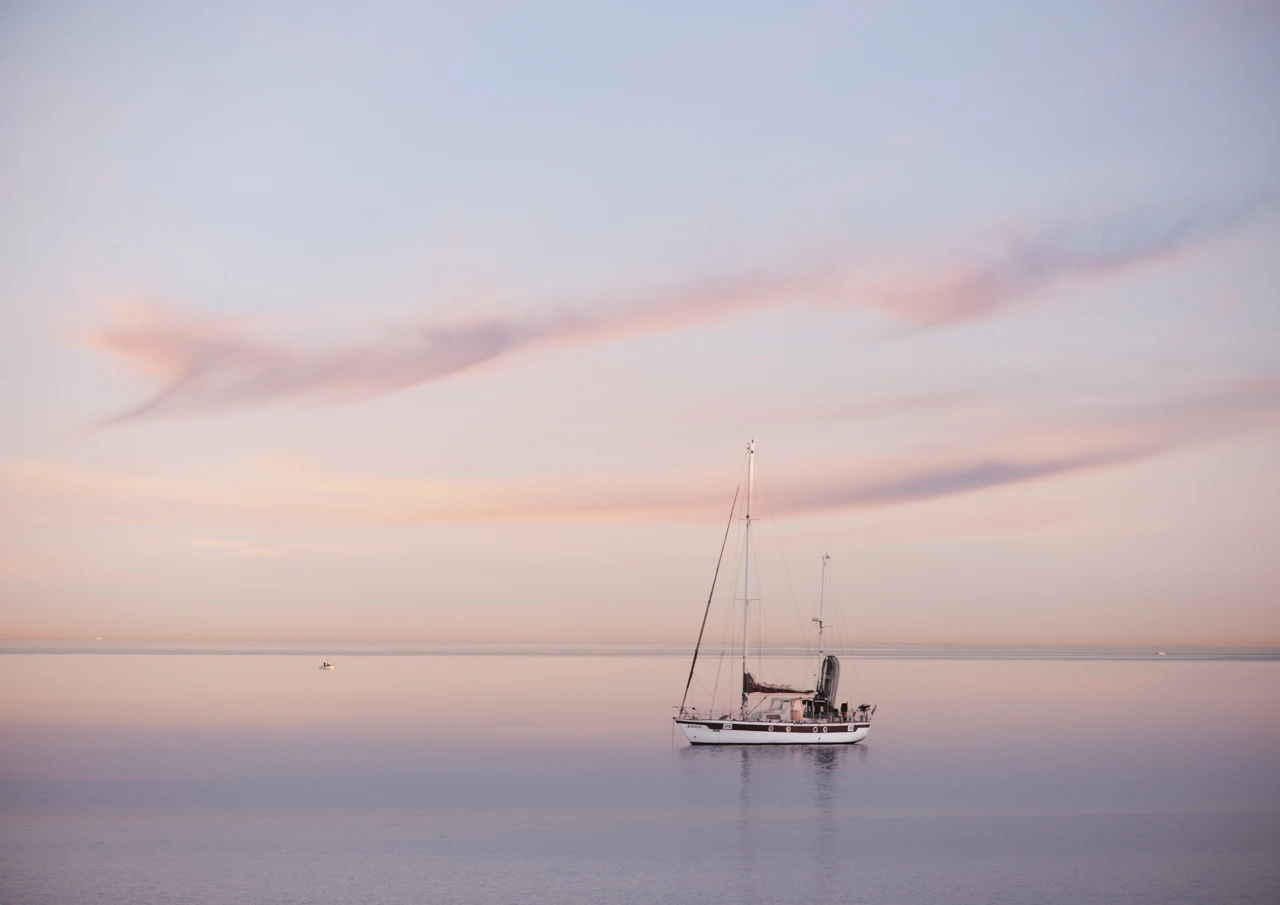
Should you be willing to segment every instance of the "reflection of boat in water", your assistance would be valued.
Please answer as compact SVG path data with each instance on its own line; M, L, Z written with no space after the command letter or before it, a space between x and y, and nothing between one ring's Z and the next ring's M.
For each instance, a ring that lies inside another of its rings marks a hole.
M747 484L743 536L743 611L741 645L741 696L739 708L716 714L714 695L709 709L701 711L686 706L707 619L705 613L683 698L675 722L692 745L764 745L855 744L867 738L875 706L864 703L850 711L848 703L835 704L841 666L836 656L823 654L823 614L828 556L823 556L822 584L819 597L818 636L818 668L815 688L809 691L758 681L748 669L751 591L751 508L754 477L754 440L747 447ZM714 582L707 606L708 614L714 592Z
M324 661L318 669L325 670L331 670L335 669L334 664Z

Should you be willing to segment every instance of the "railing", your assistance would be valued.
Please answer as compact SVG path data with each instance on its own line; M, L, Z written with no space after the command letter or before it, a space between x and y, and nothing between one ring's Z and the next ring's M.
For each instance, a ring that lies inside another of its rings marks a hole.
M866 710L852 710L842 714L838 711L816 717L807 717L796 720L781 715L778 719L769 719L770 712L753 712L743 719L734 714L717 714L713 711L701 711L694 708L685 708L676 718L712 722L764 722L785 724L846 723L867 723L871 721L873 708Z

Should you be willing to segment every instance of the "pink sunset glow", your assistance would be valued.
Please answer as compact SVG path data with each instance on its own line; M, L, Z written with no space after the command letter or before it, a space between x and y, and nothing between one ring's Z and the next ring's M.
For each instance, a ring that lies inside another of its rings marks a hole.
M103 50L16 29L0 96L0 120L24 139L0 153L5 265L0 271L0 634L13 637L689 640L749 439L759 444L762 582L790 613L812 606L820 554L830 553L861 639L1280 644L1280 305L1280 213L1273 161L1280 156L1271 93L1273 15L1259 6L1189 11L1107 42L1031 16L1018 36L972 35L973 60L937 45L938 69L903 71L899 52L810 46L827 29L806 26L798 43L744 17L745 44L702 43L668 67L635 46L590 63L591 78L512 53L477 33L458 40L459 58L413 48L372 58L343 38L300 36L277 22L228 27L217 57L195 62L157 42L123 68ZM257 61L243 84L208 79L229 58ZM548 61L595 46L593 38L556 33ZM338 71L362 85L353 105Z

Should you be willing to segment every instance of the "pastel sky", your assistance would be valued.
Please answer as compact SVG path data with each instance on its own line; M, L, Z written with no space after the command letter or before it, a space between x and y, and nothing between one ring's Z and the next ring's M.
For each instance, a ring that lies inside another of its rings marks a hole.
M764 594L788 614L813 608L821 552L830 553L848 633L859 640L1280 645L1280 6L1266 2L1037 3L277 4L4 4L0 21L0 634L7 637L689 641L696 632L747 439L758 441Z

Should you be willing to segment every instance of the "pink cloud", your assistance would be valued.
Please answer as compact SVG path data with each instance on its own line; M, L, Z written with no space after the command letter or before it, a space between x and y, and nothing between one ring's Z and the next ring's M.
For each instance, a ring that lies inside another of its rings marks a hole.
M300 553L311 553L348 555L352 552L345 548L324 544L283 541L243 540L227 540L202 537L195 537L187 540L183 545L197 548L224 551L246 555L276 557Z
M386 525L480 522L714 521L720 518L728 493L721 475L685 475L646 484L607 477L515 484L500 482L435 482L418 478L373 476L334 472L310 463L261 461L245 468L188 478L107 471L47 463L0 462L0 508L39 519L180 521L188 518L265 519L291 524ZM768 487L771 507L778 517L894 507L1126 465L1209 440L1280 426L1280 378L1271 376L1226 384L1201 393L1146 403L1089 408L1067 415L1051 428L1008 430L975 446L932 457L816 463L792 473L773 475ZM271 552L258 547L241 552Z
M387 330L376 339L318 352L285 340L259 340L234 321L137 308L92 336L91 343L160 382L152 396L109 419L108 424L164 415L204 414L293 399L348 401L372 397L451 377L521 349L604 341L713 324L759 310L803 306L814 308L870 308L915 328L935 327L988 317L1054 286L1105 277L1139 266L1159 263L1233 233L1274 208L1274 194L1263 192L1239 202L1177 214L1143 211L1086 222L1023 231L956 265L881 268L845 263L782 274L762 274L717 280L627 302L537 316L493 317L449 324L425 323Z

